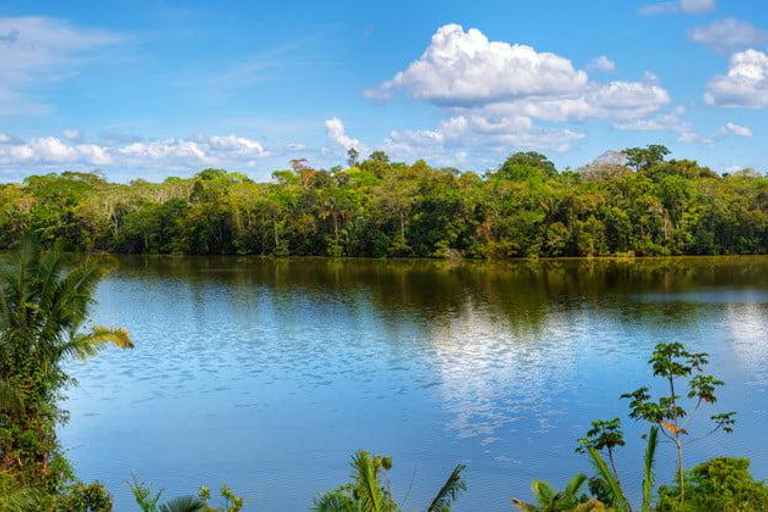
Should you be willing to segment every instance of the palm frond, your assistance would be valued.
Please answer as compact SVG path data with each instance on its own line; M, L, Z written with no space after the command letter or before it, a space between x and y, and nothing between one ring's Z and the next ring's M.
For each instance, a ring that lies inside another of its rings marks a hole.
M591 461L598 474L608 485L608 489L611 500L611 505L619 511L629 511L630 507L625 495L618 480L615 475L610 469L598 451L591 447L587 447L587 451Z
M520 512L538 512L539 508L534 505L525 502L514 497L511 498L512 505L516 507Z
M40 510L45 497L44 493L36 489L25 488L13 490L3 490L3 494L0 497L0 510L11 512L28 512L34 510Z
M657 426L652 426L648 435L646 448L644 456L643 496L642 509L643 512L651 512L652 508L653 491L654 483L654 474L655 456L658 443L658 436L659 430Z
M582 473L578 473L568 484L563 494L568 498L574 498L584 484L588 479L588 477Z
M428 512L446 512L450 510L452 504L462 493L466 491L466 482L463 476L463 472L467 466L459 463L453 471L429 506Z
M110 343L121 349L130 349L135 348L128 332L123 328L109 328L101 326L95 326L86 338L90 344L99 344Z
M365 512L382 512L382 506L384 499L379 484L376 466L369 453L364 451L360 451L353 457L352 464L355 473L356 489L359 494L358 498L361 506L359 507Z
M122 349L133 349L134 345L127 331L122 328L108 328L107 327L94 327L90 333L77 335L69 341L63 344L60 348L61 355L68 356L72 356L80 359L84 359L94 355L110 344Z
M350 493L350 489L344 486L343 487L327 492L314 499L311 508L312 512L358 512L359 508Z
M206 503L196 496L186 495L188 496L181 496L173 499L163 504L158 508L158 512L201 512L205 511Z
M557 491L549 484L547 482L535 480L531 482L531 489L535 499L542 507L551 504L557 496Z

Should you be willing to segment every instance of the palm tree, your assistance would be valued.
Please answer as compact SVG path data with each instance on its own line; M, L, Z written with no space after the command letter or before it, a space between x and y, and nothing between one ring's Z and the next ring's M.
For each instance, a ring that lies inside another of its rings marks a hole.
M392 463L391 458L377 455L373 456L365 451L360 451L352 457L352 469L351 482L323 494L314 500L311 509L316 512L395 512L401 509L392 497L390 490L380 481L382 474L390 469ZM429 512L449 512L454 502L466 489L466 483L463 477L464 465L459 463L426 509Z
M568 483L565 490L561 492L557 492L551 485L546 482L540 481L532 481L531 488L535 500L537 504L530 504L516 498L512 497L512 504L522 512L550 512L571 511L583 501L579 493L581 488L587 480L586 475L579 473Z
M57 406L62 389L72 381L62 365L72 357L83 359L94 354L109 344L122 348L134 348L126 330L97 326L82 330L94 303L94 291L108 268L103 260L87 258L78 261L58 245L45 251L33 236L27 235L18 247L0 262L0 466L5 470L30 474L39 482L45 482L52 477L51 460L60 453L55 428L67 416Z

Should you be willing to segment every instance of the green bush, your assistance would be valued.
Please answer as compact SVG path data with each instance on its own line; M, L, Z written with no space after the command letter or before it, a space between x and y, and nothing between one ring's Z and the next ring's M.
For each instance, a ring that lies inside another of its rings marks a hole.
M57 512L113 512L113 507L111 496L104 486L98 482L94 482L90 484L86 484L78 482L72 485L65 494L56 500L56 505L54 509Z
M659 490L658 511L663 512L725 511L734 512L768 512L768 486L762 481L755 481L749 471L749 459L717 457L695 467L686 476L685 503L680 505L680 486L662 486Z

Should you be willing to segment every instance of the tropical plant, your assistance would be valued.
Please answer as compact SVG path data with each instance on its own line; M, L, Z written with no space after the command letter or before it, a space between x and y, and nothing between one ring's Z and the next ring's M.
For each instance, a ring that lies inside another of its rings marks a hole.
M229 487L225 485L220 488L220 495L223 502L221 506L211 506L211 493L207 487L200 487L197 495L187 495L176 497L160 504L162 490L156 491L148 484L138 480L135 476L128 483L135 500L142 512L240 512L244 505L244 499L235 495Z
M531 484L531 490L536 504L531 504L517 498L512 497L512 504L522 512L561 512L572 511L577 507L588 502L589 498L584 494L580 492L582 487L587 481L587 476L581 473L579 473L569 482L564 490L559 492L548 483L534 480Z
M663 512L725 511L734 512L768 512L768 484L755 481L749 471L749 460L718 457L694 467L686 476L686 501L681 504L680 499L682 492L679 486L662 486L659 491L659 502L657 510Z
M313 500L311 509L316 512L392 512L402 510L394 500L388 482L384 481L386 474L393 465L390 457L374 455L362 450L353 455L351 463L352 471L350 482L322 494ZM466 489L466 485L463 475L464 465L458 464L426 509L429 512L449 512L453 504Z
M677 457L676 463L678 484L681 490L680 501L685 502L685 490L684 447L689 436L688 424L704 404L714 404L717 399L715 393L717 388L723 385L722 381L703 372L708 362L708 354L688 352L681 343L657 344L649 361L654 375L663 378L668 386L668 394L660 397L657 401L653 401L648 388L644 387L630 393L623 394L622 398L630 399L630 416L634 419L641 419L660 427L660 431L675 445ZM714 426L693 440L697 440L708 436L720 430L729 433L733 430L735 412L713 414L710 418ZM679 393L679 379L688 379L687 398L693 400L693 409L686 409L683 405L683 398Z
M15 475L21 484L45 488L50 491L56 491L71 475L68 463L61 454L56 434L56 425L66 419L66 413L57 406L63 388L72 382L63 365L70 358L84 359L110 344L122 348L134 347L125 329L113 329L97 326L82 330L93 304L95 288L109 267L102 259L86 258L78 262L58 244L45 251L35 237L28 235L17 248L0 262L0 469Z
M618 481L619 478L614 455L615 449L625 445L620 418L615 418L610 420L596 420L592 422L592 427L587 433L585 437L578 440L579 446L575 451L582 453L591 448L597 451L606 450L613 473Z

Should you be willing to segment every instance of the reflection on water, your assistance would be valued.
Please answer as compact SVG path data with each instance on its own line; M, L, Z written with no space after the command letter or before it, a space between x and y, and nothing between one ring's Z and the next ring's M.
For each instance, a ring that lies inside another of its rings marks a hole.
M740 413L736 435L711 439L692 448L691 461L716 451L753 457L756 474L768 478L768 451L757 442L768 407L765 388L768 383L768 258L751 258L620 261L553 261L488 264L432 262L285 260L250 258L122 258L119 270L100 286L96 321L129 327L139 347L131 353L110 352L74 369L81 385L70 392L71 423L63 429L64 441L84 478L103 480L115 492L119 510L130 507L125 480L134 472L175 494L226 481L261 510L304 510L316 491L336 485L346 474L349 454L362 447L395 456L394 494L402 499L416 474L408 502L412 508L425 501L456 462L468 462L470 489L459 510L509 510L509 494L527 493L530 478L547 478L559 484L588 466L572 449L591 419L626 414L618 395L647 383L646 358L656 341L678 340L712 354L714 368L729 383L721 402ZM639 441L626 448L626 480L634 493L641 450ZM629 438L641 434L641 426L628 423ZM660 476L668 473L672 466L661 463Z

